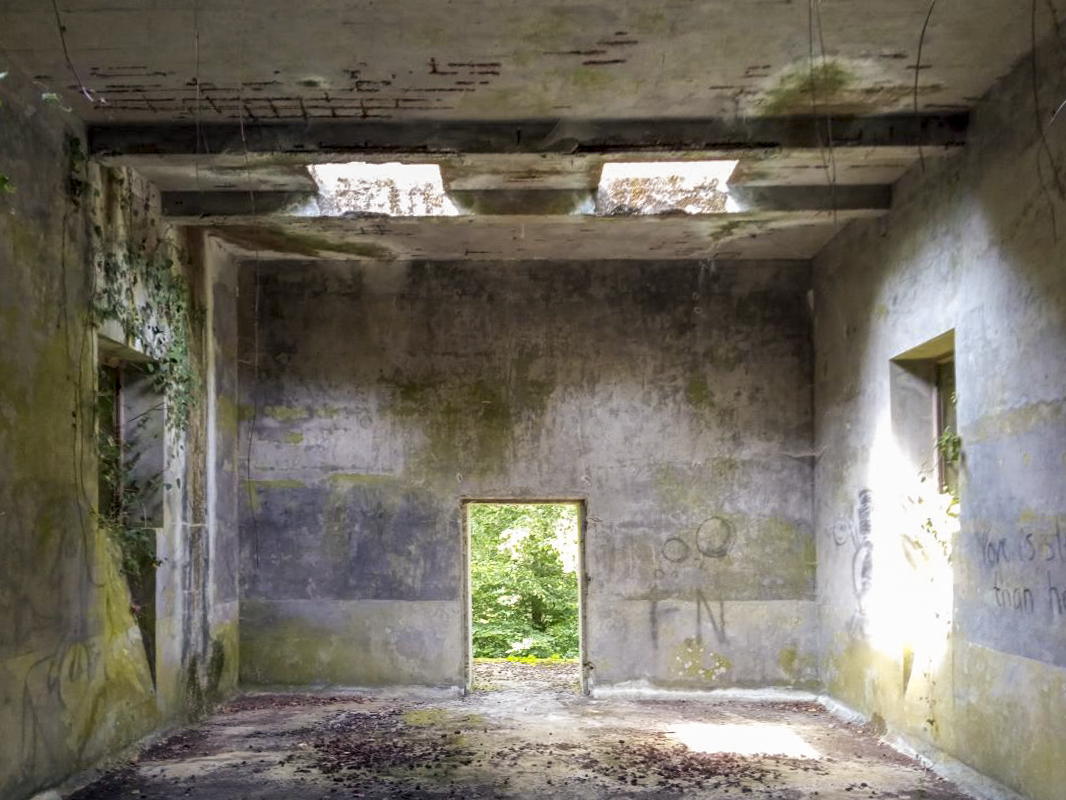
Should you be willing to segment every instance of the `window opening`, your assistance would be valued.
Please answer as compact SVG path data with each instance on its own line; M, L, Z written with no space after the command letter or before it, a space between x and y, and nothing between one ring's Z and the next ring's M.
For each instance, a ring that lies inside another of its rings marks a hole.
M955 374L955 362L953 356L940 360L936 367L937 407L937 443L939 480L941 492L957 498L959 483L959 462L961 454L961 440L958 434L956 407L957 400Z
M294 212L301 216L383 216L406 217L449 216L459 215L459 211L445 193L440 168L438 164L420 164L349 162L309 165L309 170L318 188L317 196L305 206Z
M729 195L727 185L738 161L714 161L636 162L610 162L603 165L596 198L597 214L610 216L653 215L674 212L688 214L732 213L741 210Z
M138 626L153 684L156 679L156 571L160 562L157 555L157 535L163 524L163 502L164 419L163 397L141 365L125 362L112 361L100 365L98 372L97 407L98 485L98 523L120 552L120 567L128 587L131 612Z

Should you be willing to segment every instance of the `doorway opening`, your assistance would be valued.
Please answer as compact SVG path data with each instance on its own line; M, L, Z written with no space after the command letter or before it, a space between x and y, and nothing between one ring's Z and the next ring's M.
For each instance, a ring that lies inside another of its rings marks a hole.
M571 500L544 501L471 501L464 502L464 525L467 560L469 656L467 674L467 690L506 688L511 685L541 684L546 688L585 691L583 636L584 583L583 558L584 502Z

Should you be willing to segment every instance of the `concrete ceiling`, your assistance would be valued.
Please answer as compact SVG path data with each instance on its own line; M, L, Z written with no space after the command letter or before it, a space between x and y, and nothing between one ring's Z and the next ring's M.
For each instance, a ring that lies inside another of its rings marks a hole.
M98 103L83 98L65 60L54 9L44 0L4 0L0 9L0 46L30 74L57 92L80 117L96 121L164 121L201 117L203 121L329 118L491 120L542 118L631 119L803 114L811 111L809 57L826 61L820 109L836 114L882 114L912 109L917 45L930 0L824 0L811 5L801 0L673 0L669 2L602 0L549 4L509 0L57 0L71 63ZM922 53L919 110L938 112L968 108L1029 49L1029 17L1017 0L957 0L939 3L931 19ZM815 11L812 41L808 12Z
M56 10L40 0L0 0L1 52L89 124L90 153L105 163L135 168L161 188L165 212L177 223L205 227L259 257L464 258L811 258L848 220L887 213L893 184L920 156L935 158L964 143L969 109L1030 47L1030 20L1015 0L938 2L926 31L915 97L918 44L930 0L690 0L545 4L504 0L304 0L57 0ZM314 191L307 164L352 160L439 163L446 191L478 214L454 218L306 219L287 213L293 200ZM606 218L574 213L594 191L607 161L713 159L739 160L730 191L746 199L745 213ZM1044 17L1049 7L1066 7L1066 0L1041 0Z

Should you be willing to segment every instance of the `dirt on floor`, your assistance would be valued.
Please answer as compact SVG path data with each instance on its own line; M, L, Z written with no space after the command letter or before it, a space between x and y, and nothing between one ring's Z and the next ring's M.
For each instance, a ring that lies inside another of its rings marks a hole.
M283 798L586 798L590 800L720 798L771 800L962 800L966 794L879 742L870 731L839 721L814 702L592 699L579 694L577 666L496 663L475 666L475 691L463 698L435 699L338 694L250 695L234 700L210 718L144 750L139 758L73 795L75 799L124 798L278 799Z
M489 659L474 659L472 673L474 691L513 690L540 690L557 691L565 693L581 693L580 666L578 660L564 661L541 660L535 663L528 663Z

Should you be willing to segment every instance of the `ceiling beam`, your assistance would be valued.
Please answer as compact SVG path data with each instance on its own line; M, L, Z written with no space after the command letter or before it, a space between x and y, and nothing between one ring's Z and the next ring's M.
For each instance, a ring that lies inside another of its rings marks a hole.
M315 192L269 191L192 191L165 191L161 193L161 209L165 217L208 217L242 215L268 215L281 214L316 197Z
M524 120L491 122L416 120L400 123L373 121L317 120L239 125L234 123L194 124L97 124L88 126L89 153L97 157L152 154L175 155L234 153L372 154L509 153L596 153L617 151L688 151L692 150L741 151L758 149L826 147L831 137L833 147L948 146L963 144L969 119L965 113L942 114L819 117L813 116L672 119Z
M890 186L880 185L786 186L730 187L730 194L744 211L788 212L831 211L884 211L890 209L892 192ZM275 191L164 191L160 197L164 216L181 219L256 216L288 217L292 208L315 197L315 193ZM449 193L474 215L566 215L579 206L581 199L593 200L591 194L542 190L504 192L487 191ZM355 216L389 216L368 214Z
M830 185L821 184L812 186L796 185L756 186L730 185L728 189L730 197L745 210L785 212L865 210L887 210L891 208L892 187L888 185Z
M850 220L877 217L884 211L854 210L837 212L813 211L798 213L751 212L734 214L614 217L564 216L471 216L416 218L392 217L370 218L349 217L317 218L239 216L172 220L178 223L202 227L255 257L362 258L374 260L597 260L630 259L680 260L697 258L810 259Z

